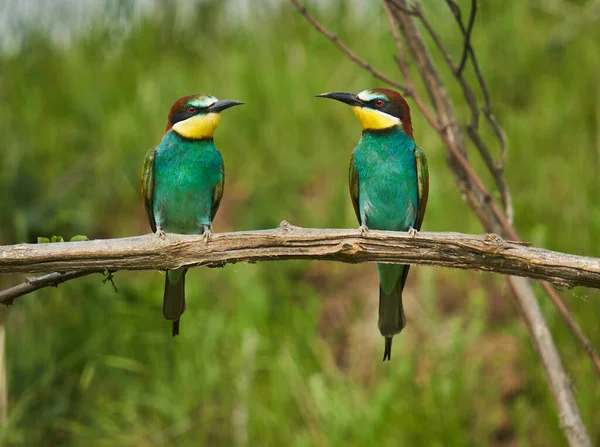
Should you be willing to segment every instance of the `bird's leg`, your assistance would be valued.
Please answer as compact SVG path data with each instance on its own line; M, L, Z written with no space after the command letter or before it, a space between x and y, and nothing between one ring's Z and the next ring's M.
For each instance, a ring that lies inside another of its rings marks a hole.
M370 228L366 227L368 226L363 224L359 226L359 231L360 231L362 235L364 235L368 233L369 229Z
M208 243L212 234L211 225L207 225L203 224L202 226L203 228L202 239Z
M418 235L419 231L414 228L411 225L408 230L408 234L412 237L416 237Z
M163 231L161 226L160 223L156 223L156 231L155 233L158 237L163 238L166 236L166 233Z

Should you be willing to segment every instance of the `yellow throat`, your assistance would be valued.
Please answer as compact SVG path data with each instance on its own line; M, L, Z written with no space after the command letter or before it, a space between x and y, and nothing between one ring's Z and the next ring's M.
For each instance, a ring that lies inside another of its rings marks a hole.
M194 116L182 121L175 123L172 128L174 130L184 138L193 139L197 139L212 138L220 120L220 114L216 113L210 113L206 114L202 114Z
M389 128L402 123L398 118L383 112L364 107L353 106L352 109L362 125L362 130L377 130Z

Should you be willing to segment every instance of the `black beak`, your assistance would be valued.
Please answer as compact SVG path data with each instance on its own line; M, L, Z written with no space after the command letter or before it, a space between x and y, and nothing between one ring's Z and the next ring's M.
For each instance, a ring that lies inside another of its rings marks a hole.
M234 106L241 105L245 103L240 101L234 100L221 100L216 102L210 106L206 109L206 112L210 112L217 113Z
M320 97L332 99L339 101L352 106L362 106L364 105L363 101L359 99L357 95L351 93L339 92L332 92L328 93L324 93L315 96Z

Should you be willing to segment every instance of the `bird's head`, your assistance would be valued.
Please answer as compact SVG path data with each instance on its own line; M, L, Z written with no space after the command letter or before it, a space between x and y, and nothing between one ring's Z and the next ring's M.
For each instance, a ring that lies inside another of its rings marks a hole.
M357 94L338 92L324 93L317 96L336 100L352 106L353 111L358 118L364 131L377 131L392 128L399 125L409 137L413 138L413 132L410 114L410 110L408 104L401 94L393 90L381 88L365 90Z
M244 104L243 102L232 100L219 100L211 95L201 94L197 94L179 98L173 105L169 113L168 120L165 132L172 130L183 137L189 139L211 139L220 120L220 112L234 106Z

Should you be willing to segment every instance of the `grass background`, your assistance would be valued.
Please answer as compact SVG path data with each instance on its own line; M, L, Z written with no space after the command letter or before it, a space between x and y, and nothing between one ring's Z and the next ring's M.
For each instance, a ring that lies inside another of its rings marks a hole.
M106 446L268 445L321 446L346 445L566 445L543 371L501 276L421 267L412 270L404 297L409 326L395 339L392 363L380 362L383 343L376 326L377 279L375 266L296 261L193 270L187 277L188 308L182 322L182 335L174 340L160 312L164 276L158 272L117 272L118 295L97 275L25 296L5 313L9 401L8 421L0 430L1 445L83 445ZM357 227L347 191L347 162L361 131L351 112L340 105L315 99L314 94L330 90L357 91L383 85L352 64L285 2L258 3L237 15L233 1L198 2L183 15L175 4L163 1L138 13L132 2L109 2L68 39L56 42L45 27L22 26L17 43L0 53L0 243L34 242L38 236L87 234L90 238L124 237L149 232L138 187L145 150L160 142L170 104L180 96L200 91L248 103L225 114L214 139L227 165L225 194L214 225L216 231L271 228L283 220L305 227ZM498 118L508 134L509 149L505 175L514 195L517 231L536 246L585 255L599 255L600 219L600 86L600 28L592 13L598 2L554 2L544 5L515 1L481 2L473 40ZM312 12L369 62L401 80L393 59L394 47L383 10L376 2L312 2ZM481 233L479 223L463 202L449 172L438 137L413 106L415 136L430 160L431 192L423 230ZM594 443L600 444L600 384L588 358L536 284L542 307L572 379L576 399ZM599 292L578 288L562 295L595 347L600 347ZM426 4L433 22L457 58L462 48L458 30L442 0ZM6 288L23 278L3 276L0 285Z

